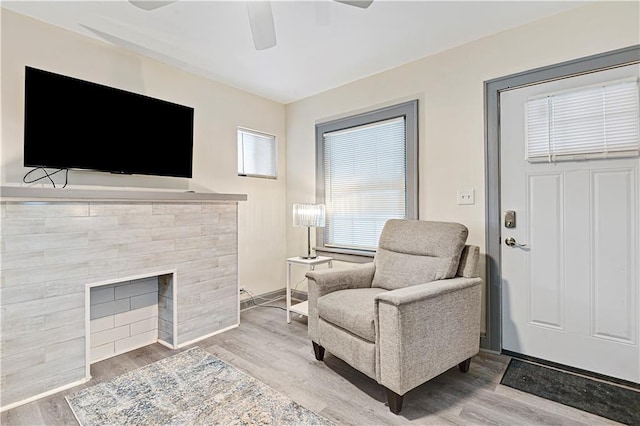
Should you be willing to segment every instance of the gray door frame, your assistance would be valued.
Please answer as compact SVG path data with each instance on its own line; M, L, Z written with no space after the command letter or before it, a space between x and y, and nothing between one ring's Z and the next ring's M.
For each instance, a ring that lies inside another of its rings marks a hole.
M485 179L486 221L485 225L486 273L487 284L486 291L486 333L481 338L481 348L498 352L502 351L501 308L501 216L500 183L500 92L536 84L623 66L640 62L640 44L629 47L545 67L538 68L520 73L485 81L484 86L485 110Z

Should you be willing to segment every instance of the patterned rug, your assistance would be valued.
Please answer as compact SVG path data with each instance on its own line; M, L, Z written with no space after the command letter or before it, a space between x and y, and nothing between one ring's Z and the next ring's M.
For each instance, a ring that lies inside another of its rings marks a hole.
M200 348L195 347L68 396L65 397L81 426L100 425L287 425L334 425L330 421L298 404L255 378L251 377Z

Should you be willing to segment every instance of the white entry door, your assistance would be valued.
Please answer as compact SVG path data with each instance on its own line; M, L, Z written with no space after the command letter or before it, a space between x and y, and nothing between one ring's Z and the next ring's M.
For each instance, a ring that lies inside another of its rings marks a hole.
M640 65L624 67L503 92L500 98L500 156L502 231L502 349L634 382L640 383L639 331L640 327L640 261L639 214L640 194L640 158L636 157L542 162L533 162L525 159L525 108L528 99L541 95L640 75ZM514 212L514 223L507 227L504 216L508 210Z

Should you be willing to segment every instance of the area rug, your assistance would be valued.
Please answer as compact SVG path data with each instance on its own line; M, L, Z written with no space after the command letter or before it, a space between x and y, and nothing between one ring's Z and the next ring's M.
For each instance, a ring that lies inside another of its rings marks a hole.
M104 425L284 425L333 425L330 421L298 404L272 388L212 355L198 346L65 397L81 426Z
M640 425L640 391L635 391L629 388L592 379L512 358L501 380L501 384L590 413L622 423L632 425Z

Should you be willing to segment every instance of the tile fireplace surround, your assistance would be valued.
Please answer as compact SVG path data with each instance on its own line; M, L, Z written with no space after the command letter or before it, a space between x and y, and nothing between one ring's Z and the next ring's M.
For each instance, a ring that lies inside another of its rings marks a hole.
M171 286L173 299L166 304L172 318L163 324L159 318L158 333L165 336L161 343L173 347L181 347L239 325L239 300L237 276L237 202L247 200L246 195L238 194L113 190L61 189L2 187L0 191L0 306L0 410L5 410L89 380L89 327L87 302L89 289L105 282L109 284L141 277L159 276Z

